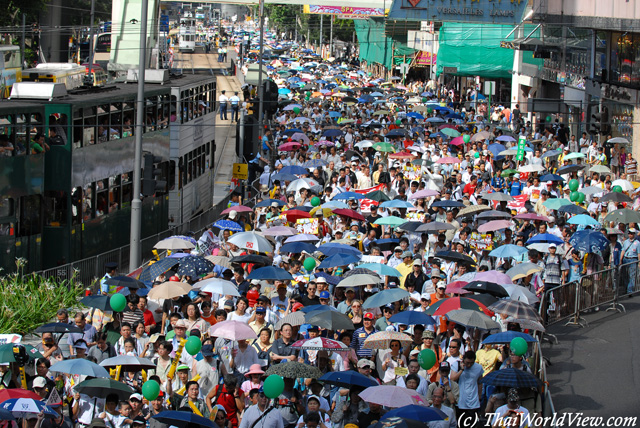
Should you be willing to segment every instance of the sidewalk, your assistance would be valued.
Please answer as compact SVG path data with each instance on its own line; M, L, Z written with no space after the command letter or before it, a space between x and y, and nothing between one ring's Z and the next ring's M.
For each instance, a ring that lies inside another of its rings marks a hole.
M214 186L213 205L215 205L227 196L229 192L233 190L231 186L233 163L239 162L235 151L236 139L236 124L231 122L231 120L220 120L219 113L216 119L215 141L216 145L214 179ZM218 76L217 83L217 98L224 89L228 97L237 91L241 93L239 80L234 76ZM231 119L231 113L229 109L227 117Z

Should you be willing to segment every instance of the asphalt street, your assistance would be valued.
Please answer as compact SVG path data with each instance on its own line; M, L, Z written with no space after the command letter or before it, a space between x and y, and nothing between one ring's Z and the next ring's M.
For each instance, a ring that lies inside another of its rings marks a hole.
M593 312L584 316L589 326L565 326L563 322L549 327L548 332L557 335L559 344L543 344L543 355L549 359L552 365L548 367L548 380L554 403L557 412L582 412L587 416L640 416L640 331L640 295L633 298L620 300L627 312L621 313L605 310L608 306L601 306L599 312Z

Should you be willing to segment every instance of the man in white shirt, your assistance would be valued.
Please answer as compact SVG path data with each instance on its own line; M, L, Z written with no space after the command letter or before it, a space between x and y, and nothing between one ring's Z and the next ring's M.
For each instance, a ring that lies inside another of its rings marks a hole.
M445 394L445 390L441 387L437 387L433 392L431 398L433 403L431 407L435 408L445 413L448 417L444 420L434 421L428 422L429 428L457 428L457 422L454 411L453 409L442 404L444 400Z
M278 409L268 406L270 400L265 396L263 388L260 386L258 397L258 403L245 410L239 428L284 428L284 423L280 412ZM269 409L268 413L264 414L267 409Z
M226 95L226 91L222 89L220 97L219 95L220 113L220 120L228 120L227 116L227 112L229 99Z
M511 387L507 394L507 404L500 407L493 413L487 416L494 416L491 422L493 426L500 426L519 427L523 428L528 427L528 418L529 412L526 408L519 405L519 397L517 389Z
M428 391L429 382L424 377L419 375L420 367L418 360L414 359L409 361L408 366L408 374L415 374L420 378L420 382L416 391L421 395L426 396ZM406 388L405 380L407 376L398 376L396 382L396 386Z

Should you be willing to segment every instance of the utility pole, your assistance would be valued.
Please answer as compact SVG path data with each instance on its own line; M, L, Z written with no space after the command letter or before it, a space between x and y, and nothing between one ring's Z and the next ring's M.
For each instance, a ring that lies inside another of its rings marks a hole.
M334 15L330 15L330 38L329 53L329 57L333 57L333 29Z
M88 72L86 76L85 75L85 80L84 84L87 86L93 86L93 77L92 73L93 61L94 56L93 55L94 46L93 35L93 31L95 8L95 0L91 0L90 18L90 22L89 45L89 58L88 65L89 63Z
M25 62L25 48L26 28L26 14L22 14L22 27L21 48L21 69L22 69Z
M320 53L322 59L322 55L323 37L323 16L325 16L321 14L320 17L320 35L319 39Z
M259 111L258 124L259 128L258 133L259 138L262 138L263 134L263 125L264 103L263 76L263 65L264 43L264 0L260 0L259 5L260 32L259 43L259 70L258 91L257 91L259 98Z
M139 54L138 75L138 83L136 105L136 122L135 145L135 152L133 174L133 199L131 205L131 219L130 252L129 260L130 270L136 269L141 263L140 235L141 231L141 207L142 203L140 198L141 190L141 171L142 149L142 136L144 128L145 110L144 84L145 80L146 54L147 16L148 0L142 0L141 8Z

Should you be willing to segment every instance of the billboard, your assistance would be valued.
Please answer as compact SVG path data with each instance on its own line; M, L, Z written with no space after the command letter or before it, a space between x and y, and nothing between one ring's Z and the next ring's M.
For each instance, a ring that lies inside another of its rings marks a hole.
M340 17L340 19L364 19L372 17L385 17L385 8L379 8L357 7L322 5L303 5L303 12L307 14L319 14L336 15Z
M432 21L478 23L509 24L517 24L521 22L527 4L527 0L394 0L388 17L393 19L404 20Z

